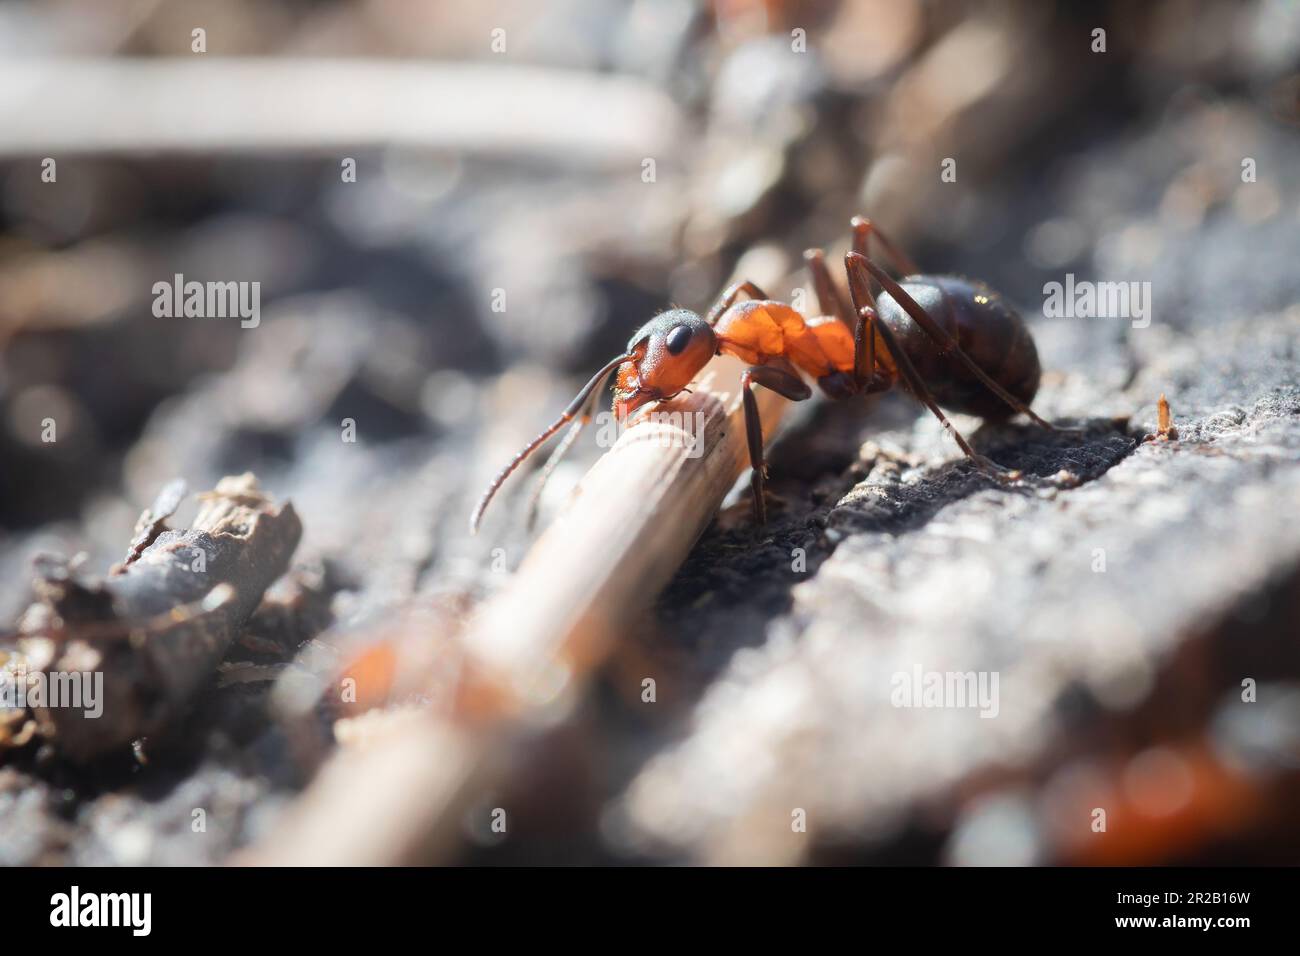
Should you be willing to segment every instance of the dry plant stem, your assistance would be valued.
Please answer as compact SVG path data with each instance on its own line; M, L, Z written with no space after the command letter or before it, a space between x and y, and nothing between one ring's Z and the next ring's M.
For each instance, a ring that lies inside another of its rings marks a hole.
M464 675L453 705L440 713L399 714L390 729L360 746L342 748L266 843L238 861L271 864L389 864L438 859L457 845L463 816L473 799L501 773L509 742L562 718L609 652L618 635L645 613L712 519L723 499L748 464L738 360L724 357L711 362L691 394L650 408L657 413L680 413L670 422L638 419L584 478L564 512L535 543L509 585L477 615L463 639ZM771 437L788 403L773 392L756 389L766 439ZM688 436L701 443L692 451L681 446ZM690 421L689 436L675 424Z
M207 494L190 530L165 530L162 522L178 493L172 485L142 518L140 532L125 562L103 578L89 577L64 561L43 560L34 587L38 599L22 617L18 647L30 670L102 675L102 715L92 719L80 708L35 706L31 709L42 732L70 759L88 760L144 735L158 733L193 700L194 690L211 677L235 634L257 606L265 589L285 571L301 535L301 523L290 504L277 505L259 491L252 474L221 479L214 491Z

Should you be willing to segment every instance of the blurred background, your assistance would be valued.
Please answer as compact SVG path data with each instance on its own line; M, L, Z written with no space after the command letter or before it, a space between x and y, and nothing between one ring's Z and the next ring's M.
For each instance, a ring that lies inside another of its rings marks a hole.
M1105 423L1075 452L1014 427L980 431L987 454L1046 475L1069 469L1080 487L1007 501L960 470L937 425L906 400L802 409L771 456L777 518L764 533L748 527L745 499L724 510L649 620L631 631L581 711L516 754L504 800L519 822L508 840L467 819L454 859L470 862L1295 863L1300 856L1300 695L1295 334L1300 328L1300 5L1292 1L1147 3L679 0L225 2L57 0L0 3L0 618L10 625L30 602L34 556L81 553L101 572L123 556L139 512L176 476L197 490L248 470L303 518L296 560L185 721L150 751L73 767L39 739L0 752L0 863L210 863L259 843L329 755L335 719L420 698L409 686L350 709L309 707L313 747L296 746L273 699L286 672L322 673L394 634L393 619L419 609L422 637L448 631L505 581L527 546L520 481L472 540L465 519L483 484L645 320L671 302L703 311L732 275L784 276L788 294L807 246L843 251L850 216L871 215L930 272L979 276L1021 306L1046 366L1039 411ZM935 715L905 726L872 679L918 659L1003 672L1004 721ZM1044 317L1043 285L1065 278L1151 282L1154 323ZM260 282L261 322L155 316L153 285L185 279ZM601 450L581 441L541 502L543 524ZM1141 443L1166 392L1183 436L1177 447ZM1110 838L1074 826L1100 805L1112 808ZM641 674L661 673L659 706L642 706ZM192 807L213 807L204 840L189 838ZM809 573L791 582L790 548L806 549ZM790 806L807 809L811 834L790 834ZM1098 546L1111 557L1111 574L1088 573ZM1245 678L1261 687L1256 703L1240 700Z

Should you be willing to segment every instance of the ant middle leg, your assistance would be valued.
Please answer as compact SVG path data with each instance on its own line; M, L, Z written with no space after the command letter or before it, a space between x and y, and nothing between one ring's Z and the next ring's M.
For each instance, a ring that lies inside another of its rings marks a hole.
M865 256L851 252L845 258L851 276L857 271L861 280L865 280L862 270L869 272L906 312L939 349L942 355L953 355L975 375L990 391L1018 413L1024 414L1041 427L1053 431L1063 431L1034 412L1030 406L1014 396L989 375L961 349L957 341L932 318L918 302L912 297L880 267Z
M848 307L833 281L825 261L824 251L819 248L811 248L803 253L813 285L813 289L817 304L818 315L836 317L852 330L854 324Z
M828 315L828 304L835 315L854 332L854 351L853 382L860 393L871 394L888 388L890 383L876 377L875 340L873 326L877 318L874 308L868 307L852 318L827 269L823 249L813 248L804 253L813 282L820 314ZM874 304L868 287L863 292L868 302Z
M728 287L710 309L705 318L706 323L710 326L714 326L722 315L739 297L743 293L756 300L765 300L769 297L752 281L745 280L734 283Z
M763 453L763 439L759 409L752 390L753 385L762 385L792 401L802 401L811 397L811 389L794 370L783 362L779 364L751 366L742 373L741 381L749 455L752 469L751 484L755 520L760 525L766 523L766 512L764 496L766 469Z
M847 269L851 297L857 313L854 329L854 378L860 390L868 395L887 390L892 384L892 378L877 375L876 352L876 329L878 317L870 284L862 274Z

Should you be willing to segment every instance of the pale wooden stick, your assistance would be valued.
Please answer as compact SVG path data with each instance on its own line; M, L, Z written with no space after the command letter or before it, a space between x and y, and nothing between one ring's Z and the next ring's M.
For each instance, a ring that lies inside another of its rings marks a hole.
M388 733L372 734L365 745L342 748L264 844L236 861L282 865L343 864L376 865L438 859L457 845L458 829L471 800L507 769L500 763L508 741L553 721L573 704L623 628L645 615L748 464L738 360L722 357L710 364L690 395L656 407L659 413L676 413L692 423L695 449L683 448L685 435L671 422L641 420L626 431L584 478L564 512L534 545L510 584L476 616L462 639L463 667L455 703L444 712L395 716ZM762 387L756 391L766 439L772 435L788 403Z

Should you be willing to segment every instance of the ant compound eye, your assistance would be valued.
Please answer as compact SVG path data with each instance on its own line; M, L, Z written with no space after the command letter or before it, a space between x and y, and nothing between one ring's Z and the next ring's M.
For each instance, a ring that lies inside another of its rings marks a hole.
M672 329L667 336L665 344L668 353L675 356L682 353L691 339L692 329L684 325L679 325Z

